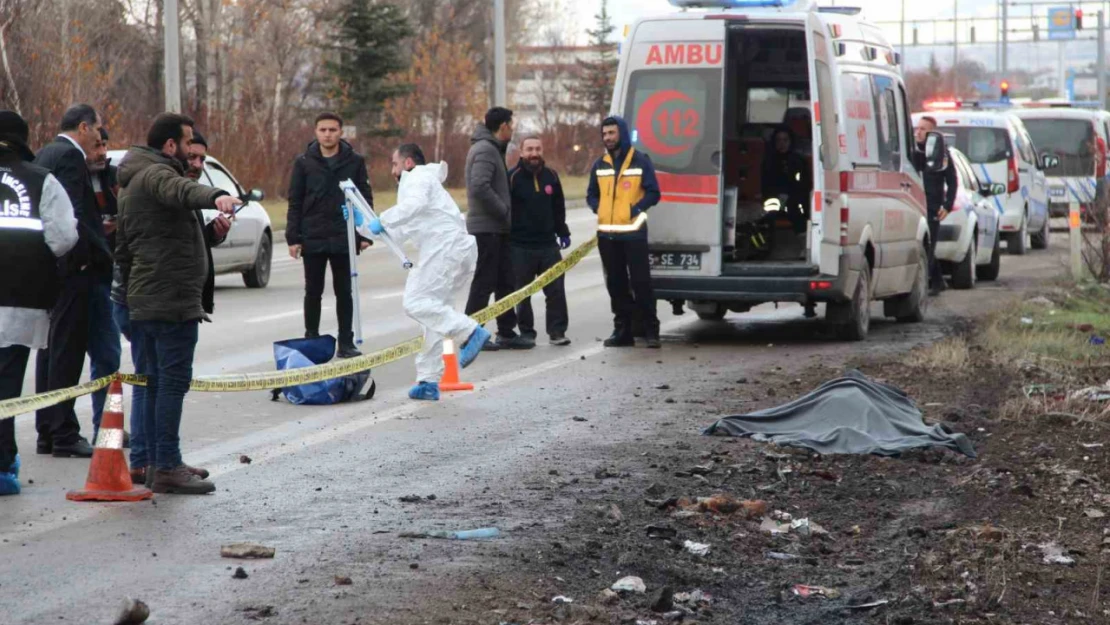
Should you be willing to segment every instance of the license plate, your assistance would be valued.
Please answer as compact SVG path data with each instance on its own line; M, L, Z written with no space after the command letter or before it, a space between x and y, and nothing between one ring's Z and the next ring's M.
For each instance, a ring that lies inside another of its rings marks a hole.
M652 268L657 269L686 270L700 270L701 266L701 253L695 252L651 252L649 255L649 261Z
M1057 187L1055 188L1050 188L1049 193L1050 197L1064 197L1066 194L1066 188Z

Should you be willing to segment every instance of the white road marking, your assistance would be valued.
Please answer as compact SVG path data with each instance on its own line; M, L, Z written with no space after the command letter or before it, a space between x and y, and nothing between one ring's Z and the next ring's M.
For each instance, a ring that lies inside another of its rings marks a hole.
M244 322L249 324L262 323L287 318L301 316L303 315L303 309L296 310L259 317L251 318L244 321ZM325 311L330 310L332 306L323 306L320 310Z

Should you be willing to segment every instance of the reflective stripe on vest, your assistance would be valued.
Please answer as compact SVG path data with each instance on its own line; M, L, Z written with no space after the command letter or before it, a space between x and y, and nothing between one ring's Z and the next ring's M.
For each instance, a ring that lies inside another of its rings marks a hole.
M625 170L622 174L622 176L642 176L643 172L641 168L631 168Z
M647 213L641 212L633 221L630 225L619 225L599 224L598 230L602 232L619 233L635 232L641 229L647 221Z
M26 217L0 217L0 229L9 229L28 230L42 232L44 229L42 221L38 219Z
M596 170L596 174L598 177L602 177L615 176L617 172L613 169L607 169L603 170L601 169Z

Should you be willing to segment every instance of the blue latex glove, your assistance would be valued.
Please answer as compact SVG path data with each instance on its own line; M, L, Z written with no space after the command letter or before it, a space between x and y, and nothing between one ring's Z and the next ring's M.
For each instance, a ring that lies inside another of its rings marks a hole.
M558 240L560 248L564 250L569 248L571 245L571 240L570 236L559 236Z
M384 232L384 228L381 223L380 219L372 218L368 224L368 228L370 232L376 235L380 235Z
M362 227L364 220L363 215L361 211L355 211L355 227ZM343 215L345 222L349 217L349 211L348 206L344 203L343 210Z

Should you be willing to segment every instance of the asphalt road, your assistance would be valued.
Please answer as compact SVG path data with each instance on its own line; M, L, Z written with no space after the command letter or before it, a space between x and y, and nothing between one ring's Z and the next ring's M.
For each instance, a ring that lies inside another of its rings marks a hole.
M282 606L282 617L266 622L336 622L297 589L326 592L332 581L315 579L322 562L366 577L389 556L406 563L420 555L382 544L374 533L448 527L507 526L523 521L499 508L450 512L399 506L399 495L436 493L439 500L464 502L496 489L560 451L602 434L615 440L643 435L641 429L610 418L625 412L624 401L641 385L681 379L696 357L763 367L786 358L799 361L924 340L943 332L945 320L910 327L875 318L869 344L841 344L826 338L818 323L802 321L800 306L764 306L719 325L671 315L668 305L660 305L664 349L604 351L599 341L610 332L611 320L598 257L594 252L567 277L572 346L559 348L541 342L533 351L484 353L463 377L479 386L475 392L449 395L436 404L411 402L405 395L415 376L411 358L374 371L379 393L373 401L332 407L298 407L270 401L269 393L188 394L181 434L186 462L211 469L218 491L205 497L157 496L154 503L120 504L70 503L63 494L84 484L89 461L35 456L33 414L17 418L17 438L23 453L23 495L0 498L0 621L7 623L108 622L123 596L138 596L152 605L151 623L244 623L243 605L260 602ZM300 263L279 255L267 290L247 290L237 275L218 278L214 323L202 326L195 374L214 374L272 370L272 341L302 335ZM361 259L364 352L415 337L419 329L400 310L404 272L384 248L376 248ZM973 292L947 292L932 308L941 320L972 308L988 293L1004 296L1008 282L1024 276L1048 276L1060 271L1063 237L1057 235L1052 252L1004 258L1002 281ZM245 563L251 579L231 580L231 569L242 563L219 558L221 544L250 540L278 548L277 559ZM576 243L591 235L593 215L577 209L569 216ZM370 585L345 604L386 602ZM568 429L569 414L588 416L591 430L577 433ZM91 432L89 399L77 401L84 431ZM324 310L325 331L334 327L334 306ZM537 326L542 328L542 297L536 297ZM422 572L406 568L397 585ZM254 459L250 465L238 462L242 453ZM24 390L34 389L30 373Z

